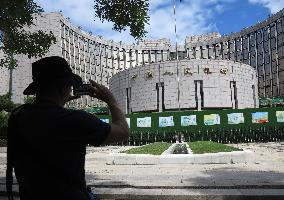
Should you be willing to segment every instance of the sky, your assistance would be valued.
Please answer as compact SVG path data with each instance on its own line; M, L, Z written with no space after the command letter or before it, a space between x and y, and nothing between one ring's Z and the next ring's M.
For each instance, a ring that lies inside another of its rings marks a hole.
M176 0L176 10L178 43L183 44L186 36L191 35L199 35L214 32L218 32L222 35L240 31L243 28L251 26L268 18L268 16L275 13L284 8L284 0L181 0ZM91 32L95 35L101 35L106 39L113 40L117 42L121 41L127 44L131 44L135 42L128 30L120 33L112 30L113 23L104 21L103 23L94 16L94 0L35 0L35 2L43 8L45 12L61 11L66 18L69 17L71 22L76 26L81 26L84 31ZM149 0L150 5L149 10L149 16L150 18L149 25L146 26L147 34L145 39L155 39L166 38L170 39L172 43L175 43L174 22L173 4L174 0Z

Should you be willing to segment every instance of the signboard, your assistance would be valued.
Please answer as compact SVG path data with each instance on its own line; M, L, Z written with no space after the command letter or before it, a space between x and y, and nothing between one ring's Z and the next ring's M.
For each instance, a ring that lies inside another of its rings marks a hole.
M107 119L99 119L102 121L106 123L109 123L109 119L105 118Z
M244 123L244 117L243 113L229 113L231 114L227 114L228 118L228 124L239 124Z
M126 118L127 123L129 128L130 128L130 118Z
M151 117L145 117L143 118L137 118L137 127L151 127Z
M268 112L254 112L256 113L252 113L252 123L265 123L269 122L268 117Z
M197 115L190 115L188 116L181 116L181 126L186 126L197 125L196 116Z
M220 115L218 114L212 114L208 115L204 115L204 124L207 125L215 125L220 124Z
M284 111L276 111L276 114L277 122L284 122Z
M159 117L159 127L169 127L174 126L174 123L173 116L168 116L170 117Z

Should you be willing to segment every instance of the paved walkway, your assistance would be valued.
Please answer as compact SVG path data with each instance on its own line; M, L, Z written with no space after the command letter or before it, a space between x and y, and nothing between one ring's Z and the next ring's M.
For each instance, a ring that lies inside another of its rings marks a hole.
M263 199L284 199L284 142L280 143L272 143L246 144L232 145L244 149L248 149L255 152L255 162L248 164L212 164L208 165L186 164L181 165L173 164L145 165L107 165L106 161L109 153L124 149L129 147L114 147L114 146L98 148L88 148L88 153L86 159L86 167L87 183L98 193L105 199L188 199L203 199L212 199L246 199L244 198L239 198L243 195L251 197L247 199L262 199L261 196L267 196ZM0 176L1 180L0 184L3 184L5 169L5 153L0 153Z

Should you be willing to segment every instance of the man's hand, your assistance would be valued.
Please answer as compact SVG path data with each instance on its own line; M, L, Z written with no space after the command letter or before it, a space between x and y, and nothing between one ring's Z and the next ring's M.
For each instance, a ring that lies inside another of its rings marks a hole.
M96 98L105 102L109 105L116 104L116 101L113 95L110 91L109 89L102 85L101 85L90 79L89 82L90 80L91 85L92 95L89 96Z
M125 140L129 137L130 133L125 117L123 113L120 109L113 95L110 91L110 90L103 86L91 80L89 80L91 84L91 91L92 95L90 95L90 96L101 100L107 103L110 111L111 113L112 120L111 125L111 130L109 135L105 141L104 140L104 144L110 144L116 142L120 142Z

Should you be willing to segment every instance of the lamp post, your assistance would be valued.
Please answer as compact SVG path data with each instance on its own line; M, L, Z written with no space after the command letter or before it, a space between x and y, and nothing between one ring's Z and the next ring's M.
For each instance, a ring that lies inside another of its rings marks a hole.
M179 69L179 65L178 61L179 63L178 48L178 43L177 39L178 39L177 31L177 27L176 10L176 0L173 0L173 4L174 20L174 24L175 38L175 42L176 58L176 65L177 81L177 88L178 92L177 96L178 100L178 109L180 112L180 82Z

